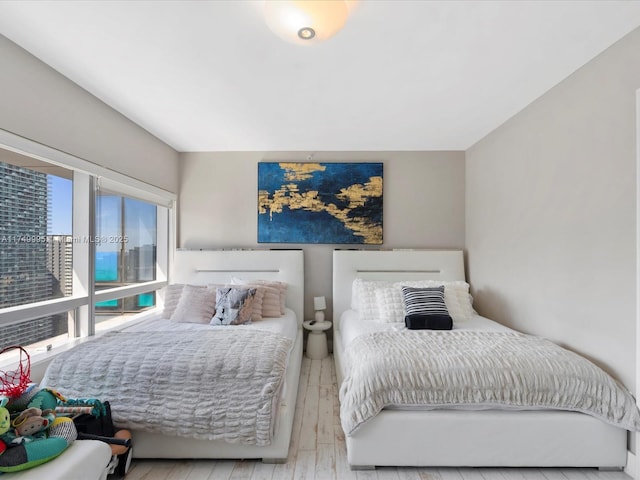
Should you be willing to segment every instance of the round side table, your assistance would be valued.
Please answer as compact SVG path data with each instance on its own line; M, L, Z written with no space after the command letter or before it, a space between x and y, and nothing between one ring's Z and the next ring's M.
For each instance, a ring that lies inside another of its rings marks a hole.
M317 360L327 357L328 353L327 340L325 331L331 328L332 322L328 321L316 322L318 321L309 320L303 322L303 327L310 332L308 336L306 351L307 357Z

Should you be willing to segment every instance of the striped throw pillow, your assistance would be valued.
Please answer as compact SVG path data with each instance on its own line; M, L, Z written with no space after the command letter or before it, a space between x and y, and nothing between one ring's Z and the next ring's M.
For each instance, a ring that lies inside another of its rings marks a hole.
M439 315L450 316L444 300L444 286L423 288L402 286L402 291L406 315Z

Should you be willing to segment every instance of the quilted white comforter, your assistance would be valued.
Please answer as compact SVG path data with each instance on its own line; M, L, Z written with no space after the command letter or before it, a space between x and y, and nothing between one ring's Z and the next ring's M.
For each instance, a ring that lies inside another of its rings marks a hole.
M355 338L346 350L347 375L340 389L342 427L348 436L362 424L388 406L426 406L430 408L447 408L456 407L482 409L495 408L537 409L544 408L577 411L592 415L614 425L633 431L640 431L640 416L633 397L605 372L584 358L545 339L514 332L405 330L372 333Z
M58 390L69 398L96 398L110 401L114 423L120 428L137 429L169 435L267 446L271 441L278 399L284 379L287 359L292 343L290 339L269 332L229 327L213 331L159 332L114 332L78 346L56 357L48 368L42 384Z

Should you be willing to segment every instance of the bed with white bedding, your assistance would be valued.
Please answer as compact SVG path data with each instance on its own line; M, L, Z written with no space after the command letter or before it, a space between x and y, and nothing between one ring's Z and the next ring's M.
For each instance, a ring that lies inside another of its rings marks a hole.
M260 458L267 462L287 461L302 353L302 331L304 279L302 250L265 250L201 251L179 250L175 256L171 286L165 291L165 307L139 323L121 330L107 333L92 341L86 342L55 358L48 368L42 383L54 387L71 398L95 397L111 401L114 422L118 427L132 430L134 456L138 458ZM209 325L209 302L203 300L206 291L215 290L219 300L228 285L234 293L250 289L253 297L258 282L261 292L278 284L286 296L270 317L262 317L260 308L256 307L257 317L246 323L235 325ZM189 302L184 301L186 291L197 296L188 296Z
M334 303L334 355L340 388L341 420L346 439L349 464L355 468L392 465L433 466L567 466L619 468L626 464L627 429L638 431L639 419L633 398L616 382L588 361L543 339L520 334L475 313L461 283L465 280L462 251L336 251L334 255L333 299ZM445 300L454 320L453 331L407 330L398 311L398 286L396 282L418 286L446 283L456 288L445 288ZM566 378L559 375L564 366L569 366Z

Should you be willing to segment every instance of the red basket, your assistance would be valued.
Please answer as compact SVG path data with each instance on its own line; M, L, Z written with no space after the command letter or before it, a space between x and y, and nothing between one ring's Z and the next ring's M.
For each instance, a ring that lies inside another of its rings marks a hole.
M19 357L17 370L0 370L0 394L12 398L18 398L26 389L30 382L30 357L26 350L20 346L10 346L0 350L0 355L13 350L19 350Z

